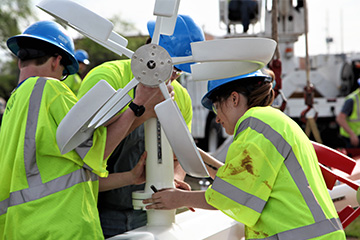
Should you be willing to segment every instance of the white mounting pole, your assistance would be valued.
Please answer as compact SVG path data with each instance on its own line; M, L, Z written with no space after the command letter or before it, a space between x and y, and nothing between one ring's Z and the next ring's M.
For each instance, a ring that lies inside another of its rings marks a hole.
M146 179L145 192L149 191L153 193L149 186L154 185L157 189L166 188L174 188L174 167L173 152L157 118L152 118L145 122L145 150L147 151L146 172ZM175 210L156 210L152 209L147 211L148 225L151 226L159 226L170 225L175 222Z
M146 170L146 182L144 191L133 192L133 203L134 209L145 209L145 205L141 201L147 198L150 198L153 192L149 186L154 185L157 189L168 188L174 188L174 166L173 153L170 145L165 135L157 118L151 118L145 122L144 129L145 127L145 150L147 151ZM176 210L156 210L152 209L147 211L147 226L171 226L175 221L175 214Z

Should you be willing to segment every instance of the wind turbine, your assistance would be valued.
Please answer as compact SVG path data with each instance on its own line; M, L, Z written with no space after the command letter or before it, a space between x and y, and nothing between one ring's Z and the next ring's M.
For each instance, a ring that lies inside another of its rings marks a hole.
M271 59L277 43L271 39L261 38L238 38L196 42L191 43L192 55L184 57L171 57L167 51L159 45L160 34L172 36L176 22L180 0L156 0L154 8L156 22L151 44L144 45L134 52L126 48L128 42L125 38L113 31L113 23L77 3L67 0L44 0L36 6L58 19L99 44L119 55L125 54L131 61L131 65L134 78L123 89L115 90L104 81L101 81L96 85L73 107L60 124L57 131L57 141L60 149L63 154L74 149L90 137L96 128L103 125L128 104L131 99L127 93L139 83L146 85L160 88L165 100L154 107L156 113L166 137L161 137L161 150L172 163L172 149L186 173L194 177L207 177L208 173L192 137L178 108L171 98L167 90L165 82L170 78L174 65L185 63L191 63L191 73L194 80L210 80L231 77L252 72L265 66ZM145 142L148 155L146 174L147 174L147 183L144 193L135 193L135 197L140 199L134 201L134 206L143 207L141 200L148 197L152 194L149 185L155 182L158 188L171 187L173 175L169 175L165 183L158 179L159 172L172 172L171 164L164 169L156 162L157 154L155 150L158 146L149 144L156 142L157 134L163 134L159 128L156 119L150 119L145 124ZM161 225L172 221L174 212L167 216L157 217L150 221L148 213L148 224ZM165 222L158 219L162 218L166 218ZM166 142L167 137L171 147ZM148 137L154 140L147 141Z

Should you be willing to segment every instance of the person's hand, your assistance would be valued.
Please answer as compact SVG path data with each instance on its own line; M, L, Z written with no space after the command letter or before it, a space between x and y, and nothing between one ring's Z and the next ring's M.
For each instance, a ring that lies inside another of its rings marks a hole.
M165 210L176 209L182 207L182 203L181 202L183 190L171 188L166 188L168 189L162 189L157 192L153 194L151 198L143 200L143 204L147 204L151 203L152 204L146 206L146 209L160 209Z
M188 191L191 191L191 186L187 183L185 181L174 179L175 186L176 188ZM189 211L195 212L194 208L191 207L187 209L191 210Z
M145 161L147 156L147 152L144 152L140 158L138 163L137 164L130 172L133 180L133 184L137 185L145 183L146 178L145 177L145 172L146 174L145 167Z
M175 187L179 189L186 190L190 191L191 190L191 186L187 183L184 181L179 180L175 179L174 178Z
M350 137L350 141L352 146L357 147L359 144L359 140L358 136L354 133L355 134L351 134Z
M166 84L167 87L170 95L171 99L174 100L174 94L175 96L174 87L171 85L172 81L168 81Z
M153 88L144 86L144 85L139 86L138 88L137 86L134 102L139 105L144 105L145 109L145 113L147 117L147 118L156 117L156 114L154 110L155 105L165 100L165 99L163 95L158 87ZM145 100L141 97L139 95L143 94L148 90L146 89L150 89L150 91L154 91L154 94L149 97ZM172 85L170 84L166 84L167 88L170 95L173 100L174 98L174 89ZM139 97L139 101L143 101L143 103L139 104L135 102L135 98L137 102L137 97Z
M151 99L155 96L161 94L160 90L158 87L154 87L146 86L140 83L136 86L136 91L134 100L132 101L138 105L144 105Z

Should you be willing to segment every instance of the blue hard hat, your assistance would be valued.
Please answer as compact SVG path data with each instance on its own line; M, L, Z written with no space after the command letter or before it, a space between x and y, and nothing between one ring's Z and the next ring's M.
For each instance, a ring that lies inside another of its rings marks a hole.
M205 40L204 34L201 28L194 22L192 18L186 15L178 15L173 35L171 36L164 35L160 35L159 45L167 50L171 57L180 57L193 55L192 54L190 43ZM186 72L191 73L190 65L194 63L187 63L183 64L175 65L175 67L181 70ZM153 37L155 26L155 21L149 21L147 25L148 30L150 37Z
M264 74L261 70L257 70L257 71L251 73L224 79L212 80L208 81L208 86L207 84L208 91L203 97L201 101L202 105L206 108L210 110L212 110L212 102L210 99L211 94L220 87L228 83L239 80L244 79L255 78L259 78L269 79L269 81L271 81L271 77L267 75Z
M89 65L90 63L88 53L84 50L80 49L75 51L75 58L76 58L78 62L84 63L85 65Z
M31 48L42 50L41 41L51 45L53 47L58 50L61 49L58 53L67 59L63 75L72 74L76 73L79 67L78 63L74 55L74 44L72 39L67 32L62 26L55 22L51 21L39 21L29 26L22 34L11 37L7 40L7 45L11 52L18 56L18 51L23 47L23 43L30 39L35 41ZM29 47L28 45L25 47Z

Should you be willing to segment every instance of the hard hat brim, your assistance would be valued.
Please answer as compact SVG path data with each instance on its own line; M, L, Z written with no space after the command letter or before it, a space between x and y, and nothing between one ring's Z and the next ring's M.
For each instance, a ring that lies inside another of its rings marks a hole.
M40 37L26 34L21 34L11 37L7 40L7 45L11 52L16 56L20 48L17 42L21 39L34 39L52 44L58 48L62 50L63 53L65 53L71 62L71 65L67 65L66 67L67 71L65 69L64 71L64 75L67 74L73 74L77 72L79 67L78 64L77 60L72 55L68 53L68 50L57 43L48 40Z
M266 79L271 77L267 75L266 75L259 70L256 71L251 73L233 77L223 79L213 80L208 81L208 91L203 97L201 100L201 104L206 108L212 111L212 107L213 103L210 99L210 96L217 90L224 85L238 80L253 78L262 78Z

